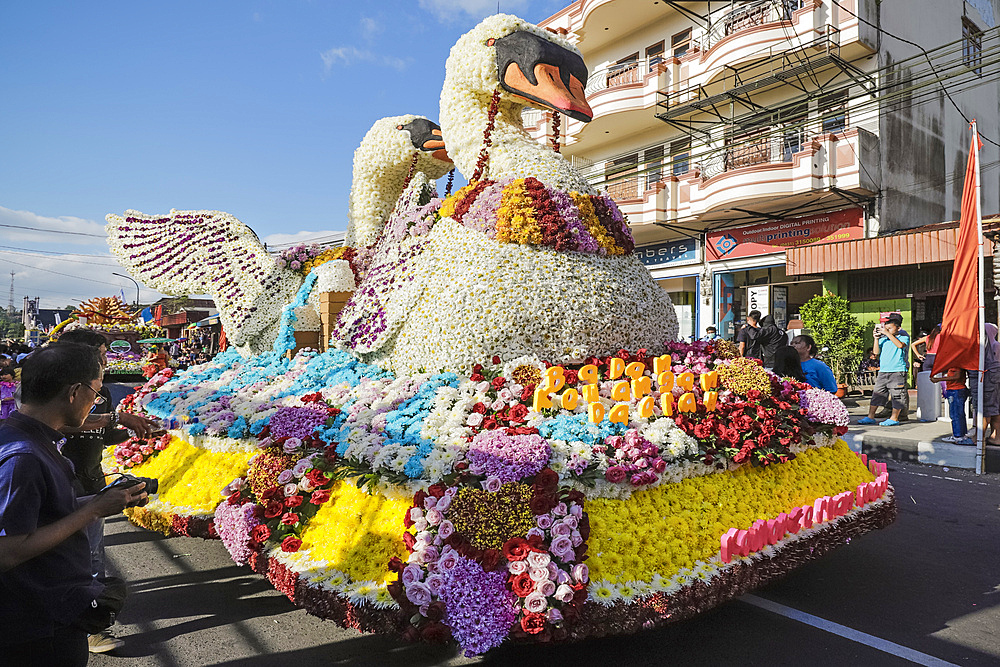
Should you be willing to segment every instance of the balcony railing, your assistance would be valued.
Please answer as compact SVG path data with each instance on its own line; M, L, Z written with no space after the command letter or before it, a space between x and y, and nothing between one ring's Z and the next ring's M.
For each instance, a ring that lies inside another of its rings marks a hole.
M713 16L711 25L704 37L703 49L709 50L712 46L728 36L750 28L777 22L791 20L791 13L803 5L802 0L758 0L743 5L731 11L722 14L717 17Z
M648 58L642 58L637 60L603 66L596 69L590 73L585 91L588 96L605 89L637 83L641 83L646 75L653 71L656 65L665 61L661 55Z
M698 160L703 178L707 179L726 172L754 165L772 163L789 163L793 161L793 155L801 150L805 140L805 132L802 127L785 129L775 128L760 131L754 135L745 135L727 139L727 147L722 151L714 151Z
M622 179L618 179L608 183L606 189L607 195L612 199L617 202L636 199L641 196L640 187L639 187L642 180L639 175L632 175Z

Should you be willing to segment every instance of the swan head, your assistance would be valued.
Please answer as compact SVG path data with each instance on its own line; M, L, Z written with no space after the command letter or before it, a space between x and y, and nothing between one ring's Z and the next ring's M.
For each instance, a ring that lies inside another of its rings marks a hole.
M589 122L594 115L583 93L589 76L580 51L567 40L512 15L498 14L488 18L460 38L452 49L447 62L447 69L452 83L466 87L488 96L495 90L500 90L502 100L522 107L528 105L559 112L583 122Z
M438 161L454 164L447 153L440 126L432 121L422 117L418 117L408 123L396 125L396 130L408 132L411 144L418 150L429 154Z

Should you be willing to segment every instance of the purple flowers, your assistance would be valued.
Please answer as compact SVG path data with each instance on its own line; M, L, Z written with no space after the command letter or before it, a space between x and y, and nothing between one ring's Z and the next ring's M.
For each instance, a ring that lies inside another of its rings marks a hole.
M807 420L837 426L846 426L850 424L848 410L836 396L824 390L816 388L811 388L801 392L799 400L801 406L807 410Z
M308 407L282 407L270 419L269 423L270 429L270 437L274 439L288 437L304 439L312 435L317 427L325 423L327 416L326 411Z
M501 644L519 615L514 605L516 598L506 586L506 573L502 571L485 572L479 564L464 557L457 557L455 566L444 572L438 598L446 604L445 624L451 628L453 635L468 656L479 655Z
M250 546L250 533L260 522L255 514L256 504L249 502L239 505L233 505L225 501L218 505L215 512L215 527L221 540L235 562L241 565L246 564L253 552Z
M536 434L526 435L509 435L501 429L483 431L476 435L469 448L470 471L476 474L498 479L502 482L513 482L536 475L548 462L551 452L551 448L544 438Z

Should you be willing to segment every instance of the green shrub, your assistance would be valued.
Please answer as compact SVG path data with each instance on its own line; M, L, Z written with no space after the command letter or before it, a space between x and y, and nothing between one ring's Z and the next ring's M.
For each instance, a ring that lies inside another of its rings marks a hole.
M863 342L863 327L850 312L849 301L830 292L813 298L801 307L800 316L820 349L827 348L822 354L823 359L831 368L839 383L845 382L847 374L859 366L864 349Z

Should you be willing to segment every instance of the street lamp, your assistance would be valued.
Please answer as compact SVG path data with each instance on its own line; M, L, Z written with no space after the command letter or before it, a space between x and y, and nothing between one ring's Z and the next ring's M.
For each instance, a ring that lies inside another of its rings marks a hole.
M135 305L138 306L139 304L139 286L137 282L132 277L125 274L118 273L113 271L112 275L113 275L129 279L135 284L136 292L136 296Z

